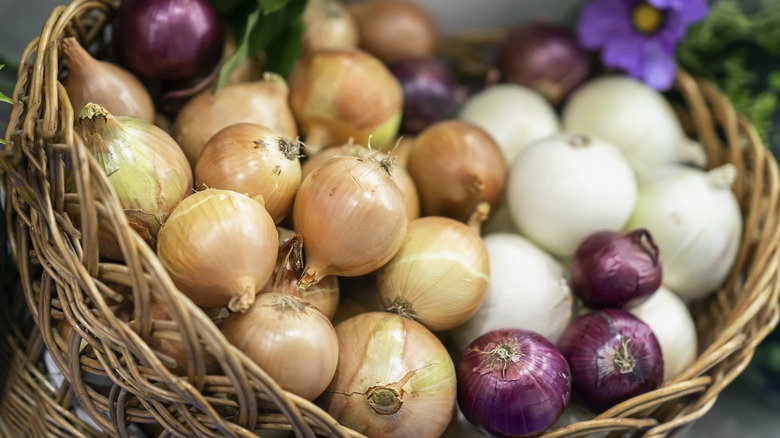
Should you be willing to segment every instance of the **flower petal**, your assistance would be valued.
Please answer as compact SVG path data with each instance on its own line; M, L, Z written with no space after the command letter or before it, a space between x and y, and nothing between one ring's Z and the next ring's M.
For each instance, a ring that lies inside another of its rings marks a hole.
M695 22L705 18L708 12L708 6L706 0L686 0L683 4L683 6L680 12L681 17L684 23L687 24Z
M686 2L686 0L646 0L650 5L658 9L672 9L679 10L683 9Z
M664 48L668 51L672 51L677 43L686 33L686 26L682 19L680 14L675 11L667 11L666 15L665 15L663 27L653 36L654 39L661 42Z
M621 0L593 0L583 7L577 29L580 42L583 47L590 49L596 49L601 47L612 38L625 32L630 30L629 16L630 12L629 8L626 2Z
M642 71L642 60L643 48L645 45L645 39L632 31L618 38L613 38L604 45L602 53L602 60L605 66L610 67L618 67L632 74L640 74Z
M673 83L676 72L676 65L673 52L668 52L659 44L655 41L649 41L645 44L642 56L641 79L651 87L657 90L662 91L669 89Z

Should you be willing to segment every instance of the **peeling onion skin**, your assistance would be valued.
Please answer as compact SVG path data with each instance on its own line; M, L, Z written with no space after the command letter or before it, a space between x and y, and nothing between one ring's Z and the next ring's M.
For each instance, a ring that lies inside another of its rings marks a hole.
M371 312L354 316L335 326L339 342L339 361L334 378L317 403L340 423L370 437L407 438L433 438L442 435L453 415L456 402L456 382L454 365L446 349L432 333L413 320L386 312Z

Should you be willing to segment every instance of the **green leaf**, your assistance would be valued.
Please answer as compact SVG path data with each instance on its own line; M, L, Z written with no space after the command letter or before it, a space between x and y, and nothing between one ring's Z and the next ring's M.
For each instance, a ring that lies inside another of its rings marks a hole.
M1 102L5 102L13 105L13 104L17 103L14 100L8 97L0 91L0 100ZM4 64L0 64L0 71L1 69L6 66ZM2 144L8 144L3 141L2 140Z
M257 0L259 4L263 10L264 15L268 15L272 13L276 12L286 7L291 0Z
M248 15L246 21L243 25L242 35L241 39L237 45L236 51L228 58L220 70L217 85L215 89L215 93L224 86L235 69L242 64L249 55L249 45L250 36L255 29L260 20L261 12L259 7Z
M286 29L285 32L278 36L275 40L271 42L266 50L267 58L267 70L278 74L285 77L289 74L300 56L302 45L302 41L304 26L302 17L298 16Z

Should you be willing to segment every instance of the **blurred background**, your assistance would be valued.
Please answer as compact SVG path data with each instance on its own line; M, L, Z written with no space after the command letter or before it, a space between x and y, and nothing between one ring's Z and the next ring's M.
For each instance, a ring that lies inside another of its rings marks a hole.
M776 330L761 346L749 368L728 388L723 392L713 409L683 435L687 438L734 437L755 438L776 437L780 434L780 332ZM750 74L745 76L748 80L735 82L730 90L745 110L759 118L764 127L767 146L778 156L780 149L780 114L777 103L780 79L780 0L744 0L731 2L740 9L766 20L774 20L774 28L765 35L751 35L751 38L763 41L766 50L759 50L747 43L738 47L728 46L729 56L736 52L749 68ZM416 0L430 9L438 19L439 31L444 34L470 29L500 26L536 19L555 21L569 20L579 0ZM0 64L6 64L0 72L0 91L11 97L21 54L26 45L39 34L44 21L56 6L66 4L67 0L0 0ZM723 16L713 31L716 36L722 36L724 32L742 32L748 34L752 28L771 29L771 23L746 22L743 18ZM0 105L0 132L5 133L10 111L9 105ZM767 56L767 50L775 54Z

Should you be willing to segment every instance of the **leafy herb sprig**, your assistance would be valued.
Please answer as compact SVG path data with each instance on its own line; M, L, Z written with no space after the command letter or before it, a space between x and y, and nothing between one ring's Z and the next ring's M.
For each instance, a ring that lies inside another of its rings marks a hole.
M302 16L307 0L211 0L217 14L228 22L234 34L236 42L236 51L224 64L220 69L217 89L221 88L227 81L231 73L250 56L261 56L264 61L264 70L277 73L286 78L300 55L303 26Z

